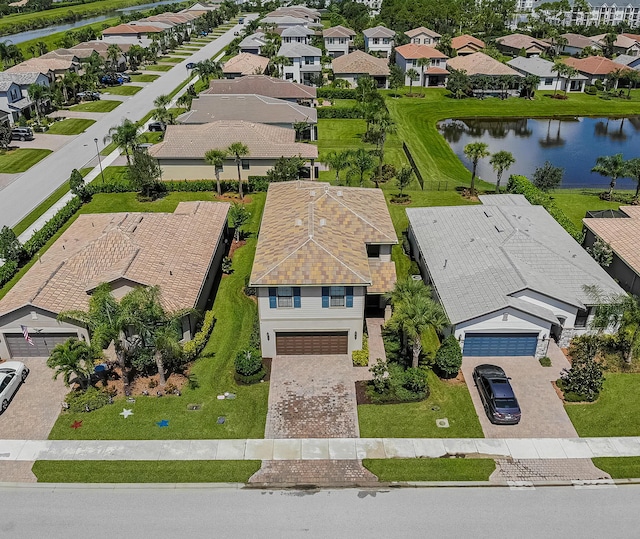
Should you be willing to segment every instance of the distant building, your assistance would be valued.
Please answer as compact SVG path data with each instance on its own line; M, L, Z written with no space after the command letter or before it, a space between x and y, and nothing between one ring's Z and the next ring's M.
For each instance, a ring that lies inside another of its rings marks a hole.
M535 75L539 77L540 81L536 89L541 90L577 92L583 92L588 77L581 74L568 78L560 75L552 69L555 63L538 57L527 58L523 57L516 57L506 63L523 75Z
M245 53L240 53L226 62L223 66L223 72L226 78L230 78L231 79L247 75L251 75L262 74L268 65L269 63L269 59L255 54Z
M438 33L425 27L419 27L405 32L405 34L410 40L410 44L423 45L434 46L440 41L441 35Z
M283 74L282 78L307 85L313 86L317 86L318 78L322 72L321 58L322 53L319 48L303 44L292 44L283 44L278 51L278 56L289 57L290 64L282 67Z
M424 45L417 45L412 43L404 45L395 48L396 58L396 63L402 70L405 75L405 85L409 87L410 81L406 74L408 70L413 69L419 73L419 79L415 82L419 86L427 87L444 86L449 72L446 70L448 57L443 53L432 47Z
M458 56L464 56L478 52L485 48L485 43L481 40L473 36L466 34L454 37L451 41L451 46L456 52Z
M209 82L209 88L200 94L222 95L239 94L255 94L284 100L300 104L311 105L315 102L317 92L316 88L297 83L263 75L249 75L234 79L214 79Z

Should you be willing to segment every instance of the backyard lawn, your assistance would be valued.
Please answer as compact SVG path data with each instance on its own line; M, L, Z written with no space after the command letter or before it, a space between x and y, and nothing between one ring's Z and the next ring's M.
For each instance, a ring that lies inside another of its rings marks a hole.
M442 458L438 459L363 459L363 465L378 477L380 481L391 482L420 481L487 481L495 468L495 462L491 459L475 459Z
M111 100L99 100L97 101L92 101L78 104L71 107L70 106L70 110L76 111L89 112L109 112L113 110L117 107L122 103L121 101Z
M38 162L50 154L52 150L40 149L16 149L1 153L0 154L0 173L12 174L25 172Z
M581 228L583 219L587 211L592 210L618 209L621 204L617 202L606 201L599 198L599 193L604 190L561 189L550 193L555 202L572 221L577 226Z
M47 134L66 135L76 135L82 133L96 121L91 119L68 118L64 120L56 122L50 125Z
M111 86L107 88L101 90L102 95L116 95L129 96L134 95L144 88L139 86L123 85L117 85L115 86Z
M159 78L159 75L149 74L140 74L138 75L131 75L130 77L132 82L152 82L158 78Z

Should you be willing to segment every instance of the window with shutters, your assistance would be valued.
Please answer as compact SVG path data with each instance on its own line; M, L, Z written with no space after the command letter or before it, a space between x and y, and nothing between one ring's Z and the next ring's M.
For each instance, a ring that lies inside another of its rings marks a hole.
M277 291L277 306L280 308L293 308L293 287L279 287Z
M345 287L341 286L331 286L330 289L330 307L345 307Z

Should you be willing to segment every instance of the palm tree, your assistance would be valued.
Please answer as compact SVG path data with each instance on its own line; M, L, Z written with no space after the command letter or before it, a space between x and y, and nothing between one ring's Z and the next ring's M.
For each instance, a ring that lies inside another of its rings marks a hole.
M637 185L634 197L634 201L638 202L640 195L640 158L633 158L625 162L625 169L624 176L633 179Z
M567 79L566 86L565 84L564 90L565 96L566 96L568 89L569 86L570 88L572 78L576 77L579 73L579 71L575 68L571 66L567 65L565 71L564 70L564 75Z
M205 153L205 158L206 162L214 167L214 173L216 178L217 188L217 192L218 196L222 196L221 195L220 172L228 155L227 151L218 149L211 149Z
M472 175L470 188L471 196L475 196L475 182L477 167L479 160L488 157L490 154L487 143L477 142L467 144L464 148L464 155L472 161Z
M275 70L277 77L282 78L283 74L284 66L288 66L291 65L291 59L285 56L274 56L270 61L271 65Z
M107 59L110 64L112 71L117 71L118 63L119 58L122 56L122 51L117 44L110 44L107 49L106 56L107 54Z
M375 162L370 152L369 152L363 148L358 148L360 149L351 152L351 169L348 174L348 177L357 176L359 177L359 184L361 188L364 184L364 177L366 173L372 171L375 165Z
M561 78L565 76L567 69L568 65L561 61L556 61L552 67L551 66L551 71L557 73L557 77L553 96L557 95L558 87Z
M607 197L611 199L618 178L624 176L625 172L625 163L623 159L623 155L620 153L610 156L601 156L597 158L595 166L591 170L598 173L603 176L611 179L609 192Z
M535 90L539 85L541 80L539 76L533 74L529 74L524 78L522 82L522 86L528 99L532 99L531 98Z
M193 94L192 96L189 92L185 92L184 94L179 97L176 101L176 105L187 110L187 111L191 110L192 103L193 99Z
M240 198L243 199L242 181L241 170L242 157L249 155L249 149L246 145L241 142L234 142L228 147L226 151L233 156L237 167L238 179L238 186Z
M425 71L425 67L428 68L431 64L431 60L430 58L422 57L424 58L419 58L417 61L417 66L421 68L420 71L420 84L421 86L425 86L426 82Z
M412 88L413 82L417 81L419 79L420 75L417 70L416 70L412 68L407 70L405 74L406 76L409 80L410 89L410 93L412 93Z
M504 171L511 167L516 161L512 153L507 151L501 150L492 155L490 161L489 161L497 175L496 189L496 193L499 193L500 184L502 175Z
M33 102L35 106L36 115L39 121L40 116L40 112L41 104L42 100L47 96L47 89L43 86L39 84L34 83L29 85L28 90L28 96Z
M337 152L339 151L333 151L327 154L324 158L322 162L327 165L330 169L334 170L336 175L336 185L340 185L340 172L345 169L349 167L351 163L351 153L347 150Z
M169 106L171 102L171 97L165 94L161 94L163 95L160 95L155 99L153 103L155 108L160 108L164 107L165 108Z
M138 125L134 123L127 118L125 118L120 125L114 126L110 128L108 134L104 137L103 142L106 144L113 142L125 153L128 165L131 165L130 154L138 147L139 141L139 129Z
M378 174L374 179L377 188L379 180L382 176L382 170L384 158L384 148L386 140L388 134L394 134L396 130L395 122L391 118L389 114L386 110L382 111L378 110L373 116L363 139L367 142L373 143L376 147L375 151L379 159L378 168Z
M91 348L88 344L75 338L71 338L63 343L57 345L52 351L50 356L47 360L47 366L55 370L53 380L57 379L59 375L63 375L63 381L66 387L70 386L73 377L83 391L87 390L90 384L90 380L94 370L94 360L97 356L96 351Z

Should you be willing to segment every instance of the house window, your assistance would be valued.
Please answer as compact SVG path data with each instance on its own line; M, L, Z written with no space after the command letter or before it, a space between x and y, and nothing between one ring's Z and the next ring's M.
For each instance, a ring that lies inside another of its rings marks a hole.
M576 315L575 324L576 329L577 328L582 328L586 327L589 314L590 314L591 309L590 308L586 310L579 309Z
M278 308L289 308L293 307L293 287L279 287L277 290L277 304Z
M242 159L244 160L240 161L242 162L242 169L245 170L249 170L250 168L250 164L249 160Z
M372 44L374 45L378 45L379 43L379 38L373 38L372 40Z
M330 301L330 307L345 307L345 286L332 286L329 291Z
M310 57L306 56L305 55L304 60L305 65L313 65L314 63L314 57Z
M415 44L420 44L420 38L415 38L411 41Z
M340 44L345 44L346 42L345 38L340 38Z
M389 44L389 40L388 38L384 38L383 40L383 44Z
M293 78L293 73L285 73L285 79L288 80L292 80Z
M553 84L553 78L545 78L544 84L548 86Z
M380 245L375 245L371 244L373 245L367 245L367 254L369 258L379 258L380 252Z
M223 172L224 168L223 166L216 166L215 169L215 173L217 174L221 174Z
M328 38L328 44L334 44L334 38Z

